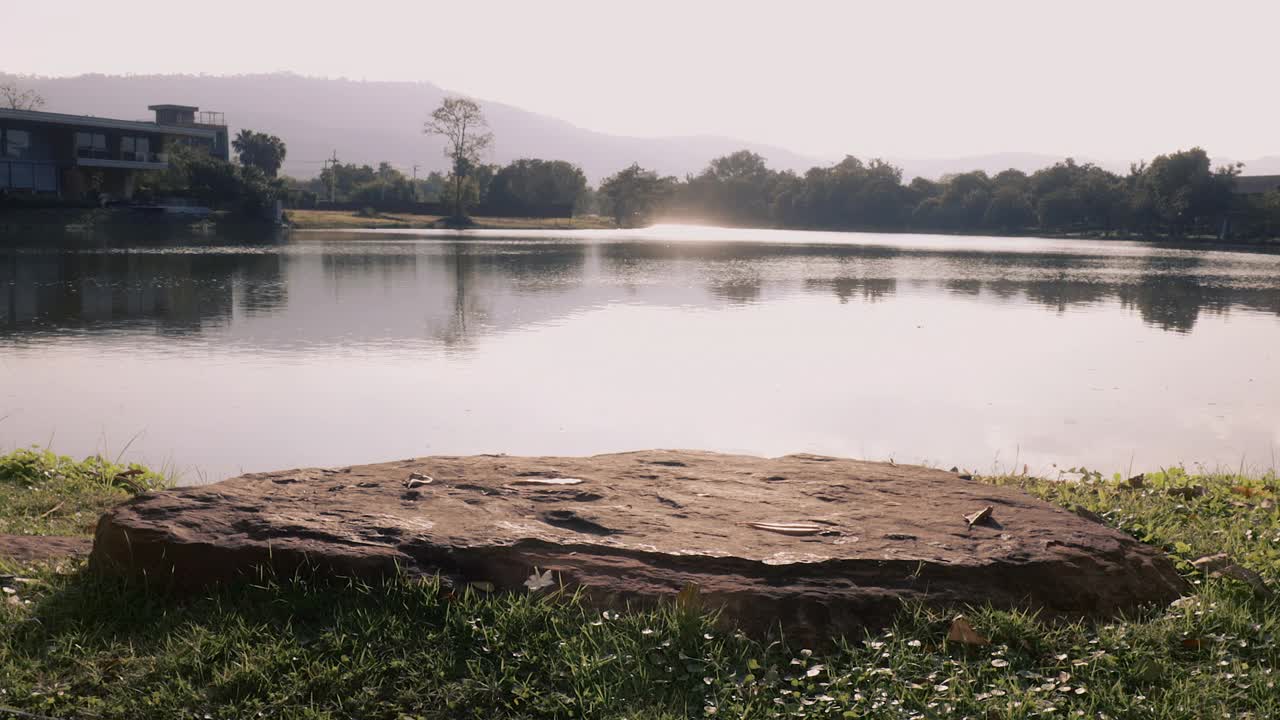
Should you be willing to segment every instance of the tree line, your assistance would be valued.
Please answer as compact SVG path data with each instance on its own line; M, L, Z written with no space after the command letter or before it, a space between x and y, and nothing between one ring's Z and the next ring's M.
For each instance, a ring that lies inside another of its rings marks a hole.
M307 180L290 180L292 203L300 207L314 207L324 202L351 203L373 208L422 204L436 204L453 209L454 214L465 213L478 206L483 210L509 216L538 216L554 211L567 215L593 212L587 180L580 168L566 161L534 159L520 159L504 165L482 163L467 168L465 175L433 171L421 178L412 178L386 161L376 166L339 162L326 166L318 177Z
M1135 163L1125 175L1069 159L1029 174L1012 168L991 176L980 170L934 179L916 178L904 183L901 169L880 160L864 161L851 156L833 165L813 168L802 174L770 169L760 155L745 150L712 160L703 172L682 179L662 176L634 165L602 181L600 195L618 224L635 225L656 220L696 220L728 225L845 230L1082 234L1163 237L1219 236L1228 232L1234 237L1274 237L1280 233L1280 193L1236 196L1234 189L1240 166L1211 167L1209 156L1201 147L1158 156L1149 163Z
M412 179L385 161L376 167L333 162L311 181L275 180L287 149L278 137L246 130L233 143L240 161L239 171L215 167L202 159L179 163L178 170L201 195L237 198L252 206L279 195L300 206L324 199L368 205L436 203L453 210L454 219L464 222L471 206L502 216L606 213L620 226L636 226L659 220L711 222L724 225L813 229L1021 234L1030 233L1183 238L1206 237L1280 237L1280 191L1242 196L1234 192L1241 165L1213 167L1208 154L1199 147L1165 154L1131 166L1127 175L1068 159L1029 174L1012 168L992 175L979 170L932 180L918 177L905 182L900 168L878 159L865 161L850 155L834 165L811 168L803 173L770 169L761 155L744 150L711 160L705 170L678 180L634 164L608 177L593 190L579 167L561 160L521 159L502 166L482 162L494 139L476 102L463 98L447 98L424 125L424 133L443 137L450 170Z
M850 230L1082 234L1153 237L1275 237L1280 234L1280 191L1257 195L1237 195L1234 191L1241 165L1214 167L1202 147L1170 153L1133 165L1126 175L1069 159L1030 174L1012 168L993 175L978 170L933 180L917 177L905 183L901 169L879 159L865 161L849 155L839 162L800 173L770 169L762 156L745 150L712 160L702 172L679 180L633 164L603 180L597 192L590 191L578 168L558 161L523 160L497 171L478 162L493 140L478 104L463 98L447 98L424 125L424 132L446 138L445 156L450 159L455 217L465 219L467 204L485 199L493 188L518 189L502 198L517 209L530 195L528 177L542 177L538 182L559 192L538 197L573 203L575 209L608 213L619 226L637 226L656 220L689 220L739 226ZM507 173L526 177L515 185L497 182ZM552 168L573 182L548 181ZM475 187L472 197L463 197L461 187Z

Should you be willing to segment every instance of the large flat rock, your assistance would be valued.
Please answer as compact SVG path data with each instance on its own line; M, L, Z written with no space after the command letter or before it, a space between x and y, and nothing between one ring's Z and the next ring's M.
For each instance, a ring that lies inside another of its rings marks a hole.
M265 564L288 574L304 563L330 573L369 577L403 570L522 593L534 569L552 571L558 583L583 588L590 601L609 606L673 597L689 584L699 585L704 605L720 607L750 631L777 625L800 635L846 632L886 621L903 600L917 599L940 606L983 602L1071 615L1105 615L1178 598L1185 585L1163 554L1125 535L1009 488L993 487L940 470L806 455L773 459L686 451L650 451L585 457L433 457L337 469L302 469L246 475L218 483L142 495L104 515L99 524L90 563L103 571L169 577L180 587L226 582ZM991 505L991 518L970 527L963 517Z

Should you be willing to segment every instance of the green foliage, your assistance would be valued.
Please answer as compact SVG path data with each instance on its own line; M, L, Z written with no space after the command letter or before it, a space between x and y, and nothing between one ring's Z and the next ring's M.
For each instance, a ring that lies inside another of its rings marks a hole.
M760 156L745 150L713 160L702 173L672 184L653 214L674 219L699 219L724 224L844 229L1099 233L1132 233L1158 237L1217 236L1229 217L1239 236L1275 236L1280 225L1280 202L1234 197L1231 191L1238 168L1210 169L1209 157L1201 148L1159 156L1148 165L1135 166L1127 177L1069 159L1029 175L1010 169L991 177L980 171L956 174L936 182L918 177L904 186L900 169L882 161L848 157L833 166L812 168L803 175L770 170Z
M486 201L487 207L505 214L535 216L551 208L572 208L577 205L587 186L586 178L581 169L565 161L548 161L537 159L521 159L497 170L488 186Z
M1280 479L1273 474L1258 477L1221 473L1191 474L1181 467L1147 474L1131 483L1116 476L1105 480L1100 474L1082 470L1083 478L1073 482L1051 481L1010 476L990 479L996 484L1014 484L1046 500L1070 508L1080 507L1100 516L1106 523L1130 534L1144 542L1160 547L1181 562L1183 570L1191 571L1190 561L1202 556L1224 552L1275 583L1280 583Z
M623 227L640 225L647 221L656 207L671 195L676 179L669 177L660 177L656 172L643 169L636 163L606 179L600 184L599 195L606 212L614 219L616 224Z
M279 137L242 128L232 142L232 147L237 153L242 165L259 169L268 177L275 178L287 154L286 145Z
M55 717L150 718L228 717L327 718L869 718L1122 718L1170 720L1192 717L1268 718L1280 716L1280 604L1235 581L1207 577L1183 564L1195 591L1178 602L1111 622L1068 622L976 607L964 614L990 646L962 647L945 639L952 615L912 605L886 630L809 649L783 638L759 643L725 627L713 616L675 607L599 612L565 595L488 594L471 589L447 592L434 581L400 576L378 584L268 577L201 596L170 597L157 587L47 569L29 570L0 608L0 704ZM1005 476L985 481L1015 485L1067 507L1083 506L1125 531L1165 547L1181 560L1222 550L1275 583L1280 535L1275 476L1192 475L1178 468L1131 482L1083 471L1074 483Z
M144 191L156 194L190 197L215 209L230 210L252 217L266 217L277 199L286 191L283 181L268 176L258 167L250 165L235 166L200 150L179 145L169 149L169 168L153 179Z
M98 517L104 510L135 493L170 486L170 479L136 464L121 465L95 455L80 461L37 448L24 449L0 456L0 533L20 534L71 535L91 532Z

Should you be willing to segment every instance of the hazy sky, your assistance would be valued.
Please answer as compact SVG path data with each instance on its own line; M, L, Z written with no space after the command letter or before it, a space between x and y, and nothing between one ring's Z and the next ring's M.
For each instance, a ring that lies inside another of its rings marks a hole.
M154 0L32 2L1 0L0 71L56 75L86 73L243 73L285 70L318 76L431 81L446 88L547 113L591 129L630 135L719 134L766 142L820 155L954 156L1001 151L1028 151L1124 161L1199 144L1218 157L1245 159L1280 153L1280 93L1276 93L1276 34L1280 29L1280 1L1089 0L787 1L637 0L465 0L459 3L424 0L220 0L212 3Z

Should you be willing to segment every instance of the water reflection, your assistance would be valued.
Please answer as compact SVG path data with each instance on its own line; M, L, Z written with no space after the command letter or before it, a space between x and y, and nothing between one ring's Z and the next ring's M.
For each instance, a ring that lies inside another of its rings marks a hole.
M434 453L580 454L652 447L695 447L766 455L800 451L988 468L994 460L1125 469L1129 463L1216 462L1269 459L1280 440L1280 256L1088 242L849 236L844 245L814 233L769 234L752 242L648 239L630 234L426 237L403 234L297 234L286 239L213 237L179 243L99 241L0 243L0 448L50 441L72 455L128 447L135 458L198 467L197 479L291 466L342 464Z
M181 336L234 325L237 313L247 319L288 315L297 327L276 326L275 342L303 344L399 338L462 348L481 335L549 321L609 303L628 302L677 306L750 305L789 293L831 293L840 303L889 301L902 290L990 302L1022 302L1058 313L1090 307L1135 310L1143 323L1168 332L1190 333L1203 313L1225 314L1236 308L1280 316L1280 259L1270 256L1219 254L1215 262L1183 252L1134 257L1076 254L938 252L877 247L619 242L387 242L339 238L253 245L212 244L166 249L153 246L40 248L0 246L0 334L26 341L67 331L90 332L146 327L162 334Z
M281 274L282 258L276 254L130 253L0 253L0 331L11 336L72 330L93 331L146 325L163 334L179 335L197 333L211 326L226 326L230 321L237 302L256 313L270 312L286 305L289 295Z
M236 313L254 317L281 313L319 315L325 323L302 323L297 333L320 332L320 337L296 338L308 342L366 337L377 327L384 336L429 340L460 348L478 335L568 316L587 307L621 301L663 305L747 305L768 300L770 293L829 292L840 302L892 300L905 281L912 292L939 292L975 300L1024 302L1060 313L1081 307L1110 305L1136 311L1144 323L1169 332L1191 333L1202 313L1225 314L1235 307L1280 316L1280 278L1183 254L1124 259L1093 255L901 251L882 247L765 246L724 243L665 245L630 242L381 242L333 240L262 246L193 246L171 251L148 246L47 249L8 247L0 255L0 333L29 340L39 333L112 331L145 325L162 334L187 334L228 327ZM291 293L302 293L302 304L291 304Z

